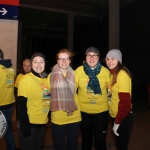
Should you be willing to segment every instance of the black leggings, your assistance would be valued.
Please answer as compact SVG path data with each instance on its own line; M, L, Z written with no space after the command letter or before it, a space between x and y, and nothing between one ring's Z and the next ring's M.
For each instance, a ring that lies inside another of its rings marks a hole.
M19 127L19 138L20 146L21 150L41 150L42 145L44 140L45 134L46 125L42 125L44 126L33 128L32 126L31 129L31 136L24 137L21 132L21 130Z
M129 113L127 117L126 117L122 120L117 132L119 133L119 136L117 136L114 134L116 141L117 150L128 150L128 144L129 140L132 127L133 123L133 113ZM113 118L112 124L114 125L114 123L115 119Z
M108 111L106 111L101 113L95 114L90 114L83 112L81 112L82 119L81 124L82 143L82 150L91 150L92 148L93 138L94 136L94 146L96 150L106 150L106 138L108 126L108 122L109 116Z

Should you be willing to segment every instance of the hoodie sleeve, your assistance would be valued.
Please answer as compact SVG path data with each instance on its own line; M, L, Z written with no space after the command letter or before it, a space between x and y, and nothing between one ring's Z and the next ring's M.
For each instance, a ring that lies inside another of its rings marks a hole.
M22 96L18 96L20 97L17 97L17 101L18 113L18 117L21 129L23 136L29 136L31 135L31 131L29 118L27 112L27 105L26 107L27 103L27 98Z
M118 93L118 95L120 100L118 106L118 111L115 121L116 124L120 124L123 119L128 115L131 109L131 101L130 94L129 93L125 93L122 92Z

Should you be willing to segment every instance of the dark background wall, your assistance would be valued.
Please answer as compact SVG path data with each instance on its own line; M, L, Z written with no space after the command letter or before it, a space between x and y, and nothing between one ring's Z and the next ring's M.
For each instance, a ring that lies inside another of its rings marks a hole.
M120 50L122 51L123 57L123 65L127 66L131 72L133 76L133 92L140 94L141 94L141 100L147 100L148 85L150 82L150 1L148 0L138 0L136 1L130 5L125 7L120 10ZM102 23L97 21L92 23L85 27L81 29L76 33L75 34L75 43L74 50L78 52L74 60L74 67L76 68L83 61L78 61L84 59L84 53L87 47L91 46L95 46L100 49L101 57L104 58L108 50L108 16L105 16L102 22Z
M143 0L145 1L139 0L134 3L126 7L121 10L121 16L120 27L121 25L120 43L122 51L123 51L127 53L134 53L132 54L138 53L149 52L150 46L150 6L150 1L148 0Z
M139 0L127 7L122 9L121 11L120 22L120 48L123 53L123 63L129 68L133 75L133 90L139 93L143 94L143 99L141 96L141 100L144 100L144 96L147 96L148 88L148 84L150 84L150 2L149 0L141 1L143 0Z
M133 75L133 91L140 93L143 97L144 95L147 99L148 84L150 83L150 0L138 0L125 7L120 10L120 49L123 55L123 65L127 66ZM105 56L108 50L108 44L109 24L108 20L109 20L108 16L104 16L102 21L100 20L93 21L81 26L80 28L74 30L74 47L73 49L76 54L73 60L73 68L76 69L82 63L85 58L85 50L90 46L95 46L100 50L101 58L105 58ZM59 42L57 42L57 37L53 36L53 42L56 37L56 41L52 43L52 39L50 37L43 35L38 35L35 28L35 34L26 34L30 31L25 31L23 26L22 47L22 59L27 57L30 58L33 52L42 51L46 56L47 63L46 68L47 72L49 72L51 68L55 63L55 53L62 48L66 47L66 33L59 33Z

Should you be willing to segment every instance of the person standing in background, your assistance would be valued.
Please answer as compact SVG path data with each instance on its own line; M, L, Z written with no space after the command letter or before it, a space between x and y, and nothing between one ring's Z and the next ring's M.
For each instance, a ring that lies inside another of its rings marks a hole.
M44 72L45 66L45 57L42 53L38 52L39 53L34 53L31 58L31 62L32 66L31 72L23 76L19 82L18 89L18 95L17 100L18 112L19 132L19 138L20 146L21 150L40 150L42 146L44 139L45 135L46 125L48 121L48 116L50 105L50 92L48 86L47 80Z
M90 47L85 51L86 61L82 64L84 65L79 67L74 71L77 75L79 84L78 87L78 97L80 105L82 119L81 124L82 147L81 149L84 150L92 150L93 136L94 138L94 146L96 150L106 150L106 139L108 124L108 122L109 117L108 110L107 87L109 83L110 79L110 73L108 69L103 66L102 65L99 59L100 55L100 53L98 49L94 47Z
M57 62L55 66L52 69L52 71L48 77L49 83L50 83L51 97L50 109L51 113L51 124L53 140L54 150L76 150L77 146L77 141L80 124L81 118L79 103L76 91L78 85L78 81L74 72L70 66L72 56L73 56L72 52L71 52L67 49L62 49L57 53L56 58ZM65 139L65 135L66 137L66 142Z
M131 74L128 69L124 66L122 64L122 54L120 50L116 49L113 49L109 51L106 56L106 63L108 67L110 70L112 77L111 75L112 80L110 85L109 88L109 111L110 115L112 118L113 130L116 140L116 142L117 150L128 150L128 144L132 126L133 122L133 118L132 107L131 98L132 96L131 91L132 87L131 80L132 79Z
M31 71L31 60L29 59L25 59L23 62L22 69L21 73L18 75L15 81L14 87L14 91L16 102L16 106L17 104L17 99L18 85L20 80L23 76ZM18 118L17 105L15 110L16 112L16 118Z
M23 62L22 69L21 73L18 75L15 81L15 86L14 84L15 88L18 88L18 85L19 81L23 76L31 71L31 60L29 59L25 59Z
M4 137L6 144L7 150L15 150L15 141L14 136L12 130L12 119L11 121L12 114L14 107L15 98L14 95L14 80L15 72L12 66L11 60L9 59L4 59L3 51L0 48L0 110L4 115L6 119L7 123L7 130L4 136Z

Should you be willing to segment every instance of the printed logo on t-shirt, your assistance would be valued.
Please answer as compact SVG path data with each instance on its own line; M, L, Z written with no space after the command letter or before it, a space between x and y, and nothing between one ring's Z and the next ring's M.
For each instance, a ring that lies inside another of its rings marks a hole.
M49 111L50 106L50 102L51 94L49 89L47 85L43 84L41 84L41 85L43 96L42 100L43 112L45 112L45 113Z
M10 69L6 68L2 70L5 72L7 72L6 79L7 84L7 88L13 88L14 86L14 69L10 68L8 68Z
M109 88L107 89L108 101L111 102L112 94L111 90Z
M88 85L89 79L87 79L86 84L87 95L88 94L92 95L90 94L94 93L93 89L91 89Z
M93 89L91 89L91 88L87 86L87 93L94 93Z
M88 78L86 87L87 91L87 97L89 101L89 104L96 104L96 100L98 99L96 95L94 93L93 89L92 89L88 86L88 82L89 80Z

